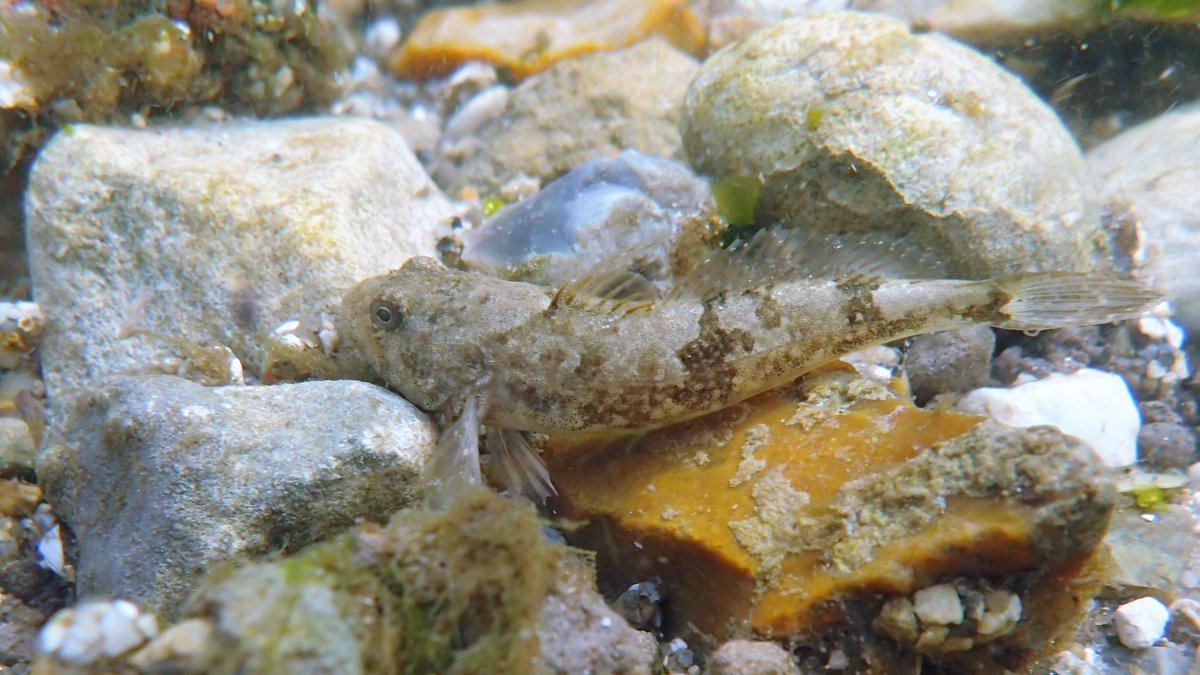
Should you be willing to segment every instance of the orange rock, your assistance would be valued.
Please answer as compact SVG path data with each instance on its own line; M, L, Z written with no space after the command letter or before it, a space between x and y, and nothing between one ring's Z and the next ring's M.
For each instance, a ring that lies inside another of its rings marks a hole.
M635 440L571 441L552 439L546 455L564 516L585 522L574 542L597 551L600 577L616 591L642 579L661 578L666 589L669 628L689 626L720 639L745 635L785 637L833 626L846 621L848 604L858 599L910 593L942 578L1054 569L1076 563L1091 551L1106 527L1112 496L1095 482L1096 463L1088 451L1052 430L1011 430L961 413L918 408L843 370L816 376L804 385L805 403L782 391L767 393L734 408Z
M428 11L417 23L408 39L392 59L392 68L399 76L421 80L447 75L469 60L485 61L506 72L515 80L523 79L546 68L558 60L585 53L620 49L652 36L662 37L676 47L693 55L701 55L706 45L704 25L689 0L520 0L516 2Z

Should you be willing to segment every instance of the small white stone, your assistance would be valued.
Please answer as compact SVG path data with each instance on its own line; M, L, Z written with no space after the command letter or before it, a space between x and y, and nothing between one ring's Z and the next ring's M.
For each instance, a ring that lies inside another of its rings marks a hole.
M401 26L394 17L388 16L379 19L370 24L365 31L364 44L364 51L373 58L379 61L384 61L399 43L402 36Z
M1138 319L1137 325L1139 332L1152 339L1163 341L1177 349L1182 347L1184 336L1183 329L1165 316L1153 315Z
M103 659L111 659L124 655L158 634L158 623L153 614L143 613L133 603L123 600L111 601L87 601L56 613L42 629L37 638L36 649L39 654L51 656L60 661L80 665L88 665Z
M1019 596L1007 590L992 590L985 597L984 604L985 610L977 625L977 631L981 636L990 637L1002 635L1012 630L1020 619L1022 614L1022 607Z
M1137 461L1136 441L1141 424L1140 414L1125 382L1120 376L1093 369L1082 369L1070 375L1058 374L1012 388L983 388L972 391L960 400L959 407L964 411L987 415L1002 423L1019 427L1051 425L1088 443L1107 467L1124 467Z
M923 624L947 625L958 624L962 622L964 617L962 602L954 586L950 584L940 584L917 591L913 598L914 611Z
M1122 644L1131 649L1144 649L1152 646L1163 637L1169 617L1169 610L1163 603L1153 597L1144 597L1124 604L1117 608L1114 616L1118 637Z
M59 526L56 524L44 533L37 543L37 550L41 558L39 562L40 566L51 571L60 576L65 576L65 559Z

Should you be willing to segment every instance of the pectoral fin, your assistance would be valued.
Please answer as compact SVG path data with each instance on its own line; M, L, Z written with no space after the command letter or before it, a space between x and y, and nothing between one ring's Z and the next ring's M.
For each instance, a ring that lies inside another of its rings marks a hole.
M435 509L446 509L458 499L483 484L479 459L480 403L477 396L469 396L464 404L460 415L444 429L432 456L428 459L424 468L423 476L426 487L425 500L427 505Z

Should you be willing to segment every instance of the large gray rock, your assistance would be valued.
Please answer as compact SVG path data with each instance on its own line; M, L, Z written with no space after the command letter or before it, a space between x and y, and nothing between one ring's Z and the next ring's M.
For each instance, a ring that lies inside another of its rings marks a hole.
M1094 148L1087 155L1088 164L1100 179L1102 199L1117 213L1124 213L1137 228L1131 242L1133 260L1138 277L1158 286L1173 296L1178 322L1194 330L1200 330L1200 178L1200 105L1192 105L1133 128Z
M252 374L260 372L264 359L263 336L285 320L333 314L344 290L359 279L394 268L410 256L432 253L438 231L451 208L397 133L378 123L357 119L315 118L148 131L79 125L56 136L43 151L32 170L27 201L28 243L35 298L51 322L42 343L42 361L49 400L60 409L70 390L90 384L99 375L145 371L199 343L220 343L230 348ZM160 334L121 337L133 327Z
M442 160L459 166L446 177L453 189L472 186L485 196L500 192L501 187L522 174L546 183L593 157L614 155L629 147L651 154L678 158L681 154L678 124L680 102L697 66L696 61L659 40L650 40L621 51L591 54L561 61L511 92L501 113L469 137L443 149Z
M1089 270L1108 259L1088 172L1076 144L1055 114L1017 79L984 56L940 34L912 34L907 25L887 17L855 12L811 13L775 24L711 56L691 83L683 105L681 128L684 147L693 168L717 177L758 177L763 181L757 221L833 231L873 230L910 238L912 244L937 252L954 277L983 277L1026 270Z
M128 598L169 617L174 614L197 580L213 563L230 558L296 548L339 532L361 516L381 521L419 496L418 475L437 438L427 417L399 397L373 385L351 381L327 381L265 387L205 388L180 378L161 376L111 378L92 385L42 451L37 467L49 501L76 536L78 594Z

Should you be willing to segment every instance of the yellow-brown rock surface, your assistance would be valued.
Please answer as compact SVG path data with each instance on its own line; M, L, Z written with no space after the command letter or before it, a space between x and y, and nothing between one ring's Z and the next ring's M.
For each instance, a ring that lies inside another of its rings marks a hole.
M1110 488L1096 481L1097 464L1087 448L1052 429L1014 430L953 411L920 409L843 369L833 369L808 380L799 390L770 392L734 408L639 438L588 442L553 439L546 455L565 516L587 523L576 534L576 542L597 551L600 575L614 590L651 577L664 580L668 627L676 631L688 626L718 637L746 635L785 637L841 624L855 599L905 594L950 577L994 577L1033 569L1045 574L1064 570L1086 558L1105 529L1112 503Z
M689 0L520 0L516 2L436 10L424 13L408 39L392 59L392 68L399 76L420 80L447 75L466 62L476 60L489 62L517 81L544 69L558 60L585 53L620 49L652 36L662 37L680 50L696 55L703 53L706 42L704 25Z

